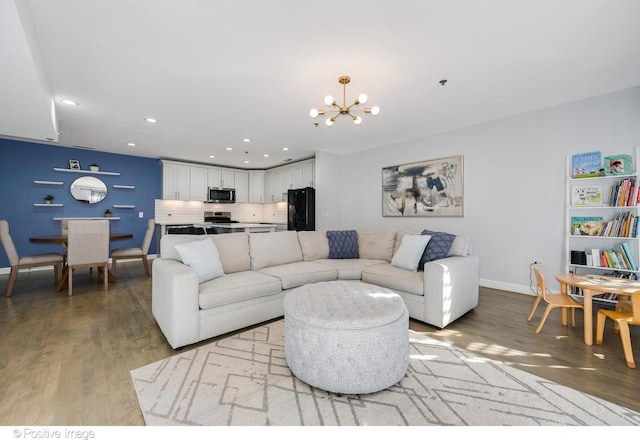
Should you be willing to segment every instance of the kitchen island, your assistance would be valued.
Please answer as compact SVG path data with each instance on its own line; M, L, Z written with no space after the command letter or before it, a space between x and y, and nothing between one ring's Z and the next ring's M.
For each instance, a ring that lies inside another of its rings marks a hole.
M287 224L273 223L217 223L213 224L209 223L204 223L202 224L193 224L197 227L200 226L206 229L215 228L218 233L247 232L251 233L266 232L274 232L280 230L287 230Z

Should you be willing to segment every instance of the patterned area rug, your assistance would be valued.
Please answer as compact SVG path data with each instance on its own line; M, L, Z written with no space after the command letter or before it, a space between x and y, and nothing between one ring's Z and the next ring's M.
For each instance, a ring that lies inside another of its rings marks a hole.
M131 374L146 425L211 426L239 425L248 426L345 426L367 425L386 426L443 426L619 426L640 425L640 414L608 402L448 345L409 330L411 344L409 369L400 383L386 390L368 395L337 395L313 388L292 376L284 358L284 320L279 320L223 339L132 371Z

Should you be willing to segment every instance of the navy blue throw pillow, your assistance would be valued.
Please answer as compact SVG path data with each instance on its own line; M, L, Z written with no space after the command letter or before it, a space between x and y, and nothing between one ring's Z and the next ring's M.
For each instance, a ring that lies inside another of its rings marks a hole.
M430 235L431 237L420 260L418 270L424 270L424 264L427 262L439 259L446 257L456 237L455 235L443 232L436 232L424 229L420 235Z
M329 259L346 259L359 258L357 231L353 230L348 230L344 231L326 231L330 250L329 253Z

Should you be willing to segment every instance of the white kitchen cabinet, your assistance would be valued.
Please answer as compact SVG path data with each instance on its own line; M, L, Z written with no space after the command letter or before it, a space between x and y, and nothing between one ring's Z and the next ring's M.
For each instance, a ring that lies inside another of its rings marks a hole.
M282 169L281 180L281 193L287 193L289 189L293 189L292 178L292 168L288 167L286 167Z
M248 172L243 172L235 171L234 174L234 185L236 192L236 202L249 202L249 176Z
M216 188L235 188L235 174L234 170L228 169L218 168L214 168L212 167L208 169L208 186Z
M265 177L265 171L251 171L248 173L249 181L249 203L261 203L265 201L264 195L265 193L265 187L264 183Z
M190 166L190 195L189 199L199 201L207 201L208 197L208 171L206 167Z
M275 169L265 172L265 202L279 202L284 200L282 194L283 190L282 185L282 179L283 173L281 169Z
M315 167L315 160L311 160L302 164L302 187L315 187L315 173L314 175Z
M190 166L185 164L174 162L162 161L163 183L163 199L168 200L190 200Z

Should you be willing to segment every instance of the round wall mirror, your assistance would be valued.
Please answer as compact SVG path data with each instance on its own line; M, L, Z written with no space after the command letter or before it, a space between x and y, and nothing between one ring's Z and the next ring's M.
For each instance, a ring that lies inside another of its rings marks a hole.
M106 198L107 192L107 187L100 179L88 176L86 177L82 177L77 179L71 184L70 189L72 195L76 200L93 204L94 203L98 203Z

